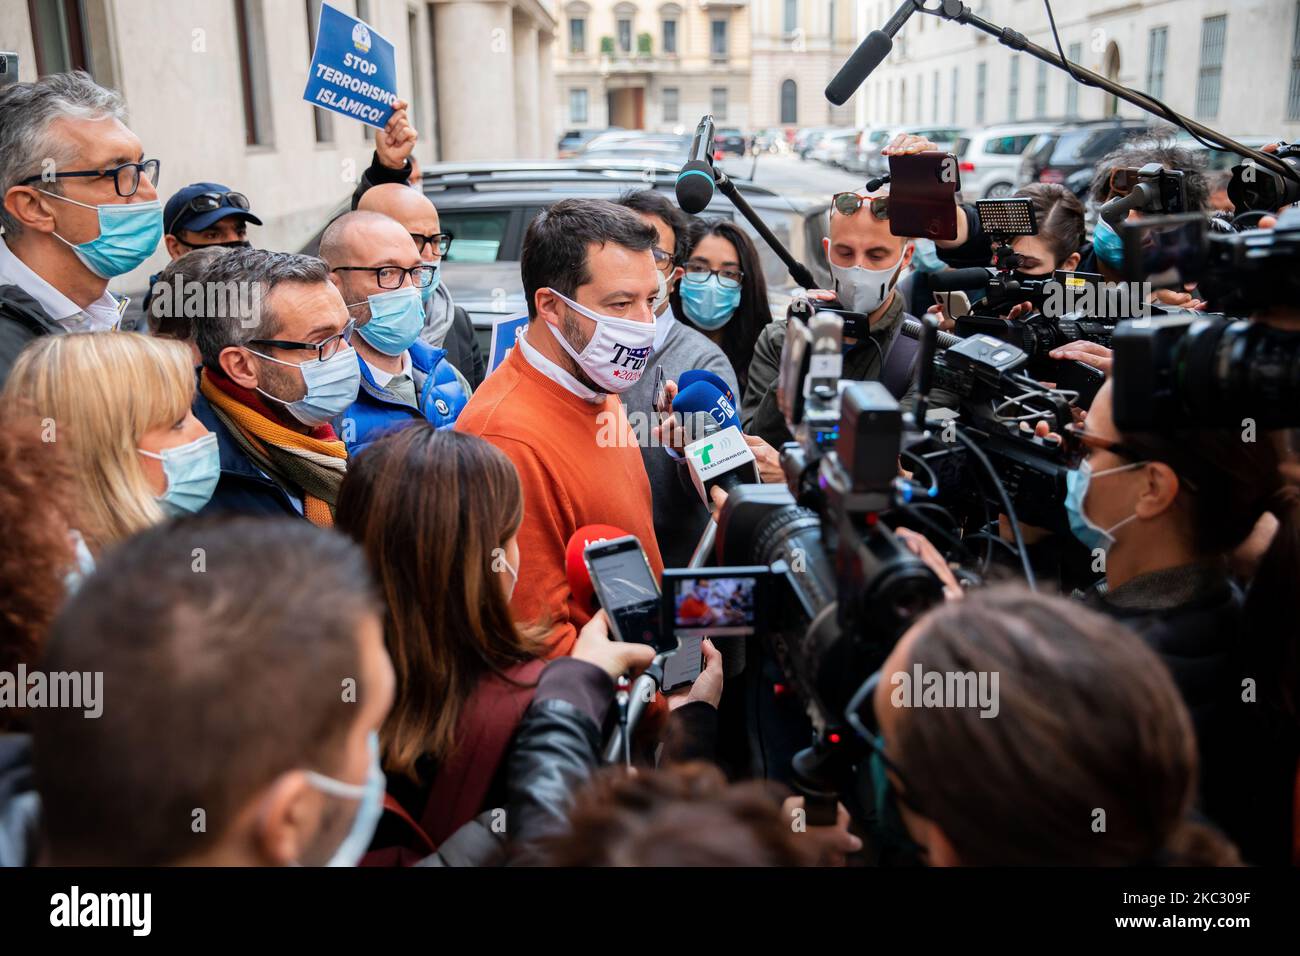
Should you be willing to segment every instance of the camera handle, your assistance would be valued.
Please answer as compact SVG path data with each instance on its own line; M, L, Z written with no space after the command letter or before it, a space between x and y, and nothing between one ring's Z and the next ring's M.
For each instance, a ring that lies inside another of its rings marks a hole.
M837 820L840 791L838 783L848 771L841 756L840 749L828 743L820 732L811 745L795 754L792 760L793 779L792 784L796 792L803 797L807 826L834 826Z
M1127 218L1129 211L1141 208L1159 195L1158 186L1152 182L1146 181L1138 184L1127 195L1114 197L1100 207L1099 214L1113 229Z

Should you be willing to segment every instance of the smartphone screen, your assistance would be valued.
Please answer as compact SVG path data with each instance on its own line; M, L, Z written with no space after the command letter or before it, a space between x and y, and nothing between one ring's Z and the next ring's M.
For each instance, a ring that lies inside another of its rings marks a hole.
M646 643L661 649L659 618L660 593L659 588L639 543L633 536L588 545L584 553L594 589L608 615L616 638L625 641Z
M662 626L663 612L660 590L639 543L633 536L592 544L584 552L594 589L610 619L613 636L619 640L649 644L660 653L670 652L665 662L662 689L668 691L693 682L698 676L702 667L701 637L682 638Z
M953 154L936 151L928 151L915 154L889 157L890 174L889 217L891 235L946 240L957 238L957 208L955 196L960 187L958 160Z
M678 637L729 636L746 636L754 633L757 577L753 576L698 578L681 577L673 580L673 628Z

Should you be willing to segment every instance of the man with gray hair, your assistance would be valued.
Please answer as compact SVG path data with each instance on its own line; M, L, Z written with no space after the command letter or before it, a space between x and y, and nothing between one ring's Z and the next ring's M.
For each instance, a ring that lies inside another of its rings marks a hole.
M207 294L204 314L194 322L194 341L203 363L193 412L218 438L221 472L217 487L204 511L303 516L319 526L331 526L338 490L346 470L348 451L329 424L356 401L359 384L359 365L351 343L354 325L323 261L315 257L253 249L235 249L210 261L201 278Z
M69 331L102 331L118 327L126 303L107 292L108 280L137 268L155 251L162 236L162 212L155 189L159 170L159 160L145 158L140 140L124 125L125 107L118 93L99 86L84 72L52 74L31 83L14 84L0 92L0 218L4 233L0 248L0 386L4 382L19 351L35 337Z

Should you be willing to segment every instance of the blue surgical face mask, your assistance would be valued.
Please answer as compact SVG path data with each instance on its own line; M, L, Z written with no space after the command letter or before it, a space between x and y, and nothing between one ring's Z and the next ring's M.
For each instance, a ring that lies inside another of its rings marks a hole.
M693 281L688 274L679 283L679 292L685 317L700 328L712 331L722 328L730 321L741 301L741 287L722 287L718 275L709 275L703 282Z
M1079 467L1066 472L1067 494L1065 504L1071 530L1077 539L1089 550L1109 547L1114 541L1114 531L1136 518L1136 512L1108 529L1104 529L1094 524L1086 515L1084 507L1089 486L1093 479L1139 467L1147 462L1138 462L1093 473L1089 462L1084 460Z
M356 331L366 342L378 351L389 356L399 356L409 348L419 336L424 324L424 311L419 289L409 285L398 289L367 296L371 318L363 325L359 325ZM361 303L353 303L350 308Z
M54 232L55 237L71 247L85 266L101 278L109 279L129 272L143 263L156 249L163 236L163 215L161 203L157 200L137 203L121 203L90 205L42 190L45 195L86 208L98 210L99 235L90 241L74 245Z
M367 851L382 816L386 782L380 761L378 732L372 730L367 739L371 761L365 783L360 785L346 783L313 771L307 771L308 780L316 787L325 793L359 802L350 830L326 865L330 867L355 867Z
M269 361L296 368L301 372L307 391L303 398L293 401L286 401L270 394L259 387L257 391L265 397L285 406L298 421L310 427L322 425L346 411L356 400L360 383L360 371L355 350L350 347L342 347L328 360L315 359L296 365L249 349L254 354Z
M1120 270L1124 268L1124 250L1122 238L1104 218L1098 218L1092 237L1093 250L1100 262L1113 269Z
M428 287L420 290L421 300L425 308L427 309L435 294L440 282L440 267L438 263L426 263L423 264L434 266L435 270L433 278Z
M914 244L914 251L911 264L914 270L921 273L934 273L942 271L948 266L939 256L935 244L932 240L922 239L915 239Z
M920 861L924 858L924 850L911 836L903 820L894 788L888 776L886 764L881 753L873 748L869 760L869 767L875 806L876 826L882 843L905 859L891 862ZM884 744L881 738L880 747Z
M198 513L209 501L220 478L220 461L217 435L209 432L202 437L184 445L163 449L160 454L138 449L139 454L162 461L167 487L158 500L173 515Z

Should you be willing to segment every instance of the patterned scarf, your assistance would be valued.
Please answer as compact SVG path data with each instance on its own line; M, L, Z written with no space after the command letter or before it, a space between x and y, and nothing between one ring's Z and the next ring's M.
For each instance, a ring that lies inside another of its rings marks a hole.
M305 516L315 525L332 528L334 510L340 485L346 472L347 453L345 444L337 439L329 426L323 426L310 435L304 435L280 424L269 416L269 409L253 394L220 376L213 376L204 368L200 378L200 389L213 407L214 412L255 465L282 486L302 490Z

